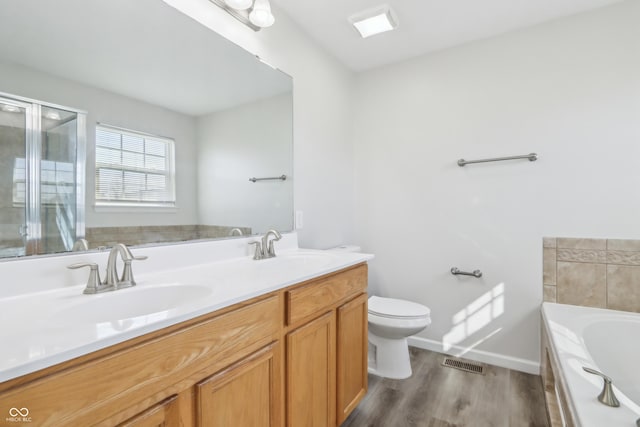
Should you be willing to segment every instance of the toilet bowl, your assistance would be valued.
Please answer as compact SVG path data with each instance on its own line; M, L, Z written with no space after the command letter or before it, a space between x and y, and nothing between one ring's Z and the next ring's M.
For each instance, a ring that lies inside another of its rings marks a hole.
M431 323L430 312L429 308L418 303L396 299L373 296L368 299L368 308L369 372L378 376L396 379L404 379L410 377L412 373L409 356L407 338L423 330Z

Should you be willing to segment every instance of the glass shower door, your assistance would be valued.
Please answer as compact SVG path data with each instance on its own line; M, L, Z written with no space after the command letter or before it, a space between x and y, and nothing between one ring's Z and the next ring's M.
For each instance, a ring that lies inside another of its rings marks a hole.
M25 256L28 238L28 231L26 210L27 194L27 147L30 142L32 116L31 105L0 97L0 257Z
M42 106L41 111L40 176L40 203L39 210L42 235L38 250L42 253L52 253L70 251L77 237L76 233L77 191L76 181L77 171L77 145L78 113L57 108Z
M84 165L86 129L86 113L27 99L0 93L0 258L71 251L77 239L84 237Z

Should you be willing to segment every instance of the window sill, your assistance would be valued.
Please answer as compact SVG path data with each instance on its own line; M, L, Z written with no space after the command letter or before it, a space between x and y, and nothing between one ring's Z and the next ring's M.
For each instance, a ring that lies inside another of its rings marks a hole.
M177 213L180 209L175 206L139 204L100 204L96 203L94 206L94 211L98 213L173 213Z

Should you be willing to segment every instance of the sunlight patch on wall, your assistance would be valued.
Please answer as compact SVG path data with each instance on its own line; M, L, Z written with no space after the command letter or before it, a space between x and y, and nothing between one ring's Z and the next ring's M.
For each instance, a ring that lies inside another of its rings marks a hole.
M448 351L454 346L477 332L489 324L504 313L504 283L500 283L487 292L483 294L454 315L452 319L453 326L451 330L443 336L443 350ZM464 353L487 339L491 336L498 332L501 328L483 338L479 341L463 352Z

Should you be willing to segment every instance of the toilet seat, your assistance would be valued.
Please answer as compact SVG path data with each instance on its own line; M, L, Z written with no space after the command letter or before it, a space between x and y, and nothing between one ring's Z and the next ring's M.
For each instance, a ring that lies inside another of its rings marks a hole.
M368 313L377 317L381 317L391 319L430 319L430 309L427 307L417 303L409 301L390 298L384 298L375 296L369 297L368 308Z

